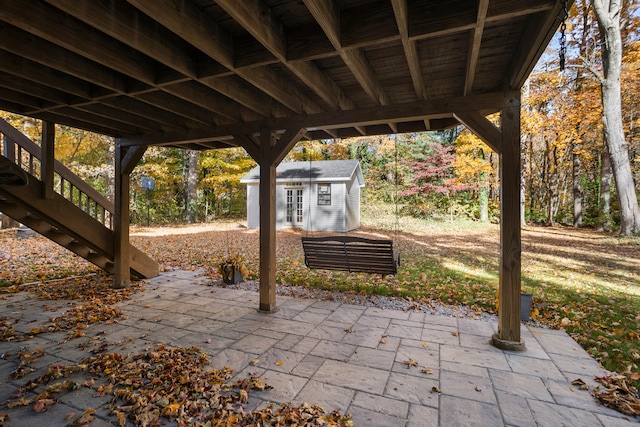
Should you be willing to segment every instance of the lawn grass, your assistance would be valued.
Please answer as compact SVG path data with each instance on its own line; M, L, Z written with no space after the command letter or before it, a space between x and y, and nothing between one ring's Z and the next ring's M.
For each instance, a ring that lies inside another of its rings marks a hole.
M532 320L553 328L563 328L608 370L627 374L639 386L640 340L640 238L621 238L611 234L560 227L525 227L522 232L522 289L533 294ZM395 217L391 206L363 206L362 234L385 235L394 239L403 259L398 275L385 279L372 275L308 271L295 259L279 260L280 282L355 293L364 293L411 298L420 302L436 302L448 305L463 305L477 312L496 313L496 294L498 287L499 225L467 221L425 220L403 217L399 219L399 231L395 232Z
M533 320L550 327L565 329L607 369L626 374L639 385L640 337L640 239L619 237L590 230L554 227L527 227L522 230L522 267L523 289L533 294ZM394 239L403 259L397 276L384 278L374 275L308 270L304 265L300 237L309 234L298 230L280 230L277 235L278 283L353 293L406 297L422 303L435 302L453 306L463 305L472 311L495 313L495 297L498 286L499 228L497 224L482 224L471 221L422 220L402 217L396 234L393 206L363 205L362 228L353 234ZM244 254L255 279L259 270L258 231L240 228L234 223L218 227L181 228L165 233L163 227L145 233L134 227L131 242L160 262L162 268L196 269L203 266L212 277L218 277L217 264L231 252ZM43 238L35 237L25 241L14 238L15 233L0 232L0 282L15 284L94 272L95 268Z

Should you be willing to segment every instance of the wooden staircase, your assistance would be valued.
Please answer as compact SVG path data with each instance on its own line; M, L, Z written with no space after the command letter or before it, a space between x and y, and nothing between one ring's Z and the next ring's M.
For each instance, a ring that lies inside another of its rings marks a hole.
M0 118L0 131L5 138L0 159L0 170L4 171L12 169L21 174L20 169L27 173L28 182L25 186L5 185L0 184L0 211L89 261L107 272L114 273L114 232L112 228L113 204L59 162L54 160L54 191L49 191L49 197L45 197L45 184L39 177L41 173L41 148L6 122ZM130 246L130 264L132 273L143 278L158 276L158 265L155 261L135 247Z

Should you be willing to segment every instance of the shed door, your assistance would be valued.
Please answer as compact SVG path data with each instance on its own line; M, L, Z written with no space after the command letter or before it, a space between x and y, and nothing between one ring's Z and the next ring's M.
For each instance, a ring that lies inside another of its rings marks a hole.
M293 188L286 188L286 209L285 224L294 227L303 227L303 189Z

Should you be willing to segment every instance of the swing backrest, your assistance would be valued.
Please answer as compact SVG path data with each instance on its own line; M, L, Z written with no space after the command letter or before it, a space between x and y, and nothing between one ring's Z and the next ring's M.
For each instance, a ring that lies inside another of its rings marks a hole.
M383 275L396 274L399 263L399 253L393 249L393 240L381 239L372 239L350 236L328 236L326 237L302 237L302 241L305 258L305 264L311 269L320 269L383 274Z

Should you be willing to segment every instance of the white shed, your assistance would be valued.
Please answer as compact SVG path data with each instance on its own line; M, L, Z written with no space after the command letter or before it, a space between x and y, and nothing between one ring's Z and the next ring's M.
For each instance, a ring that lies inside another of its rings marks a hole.
M315 231L346 232L360 227L360 197L361 189L364 185L364 179L359 161L355 160L327 160L308 162L283 162L276 168L276 225L278 229L289 227L298 227L306 230ZM259 165L242 178L240 182L247 184L247 228L259 228Z

